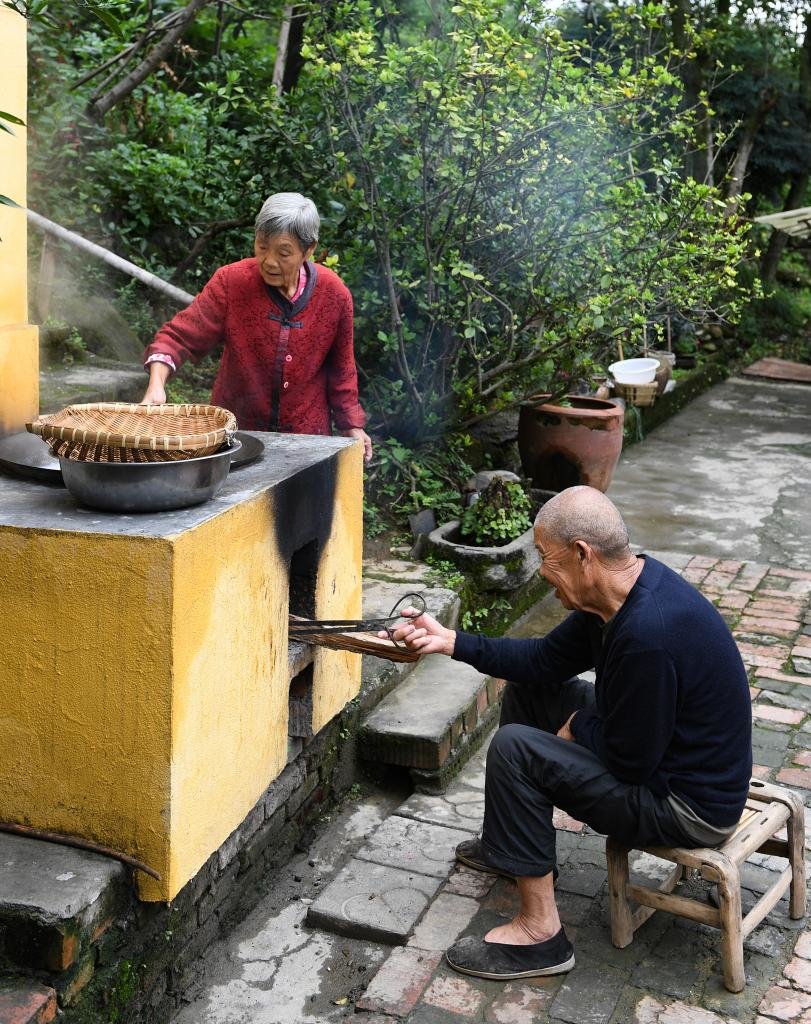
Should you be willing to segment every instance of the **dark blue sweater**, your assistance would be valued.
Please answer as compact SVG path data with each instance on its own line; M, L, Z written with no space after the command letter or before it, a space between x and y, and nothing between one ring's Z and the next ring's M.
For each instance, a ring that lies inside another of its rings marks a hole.
M686 802L707 823L724 828L738 821L743 808L751 774L751 705L746 672L732 636L720 614L698 591L662 563L646 556L644 568L619 611L606 626L597 615L577 610L543 639L493 639L458 632L453 658L472 664L480 671L527 686L543 685L544 681L563 681L591 668L596 670L596 708L577 712L571 726L577 742L591 749L619 780L647 786L659 796L672 793Z

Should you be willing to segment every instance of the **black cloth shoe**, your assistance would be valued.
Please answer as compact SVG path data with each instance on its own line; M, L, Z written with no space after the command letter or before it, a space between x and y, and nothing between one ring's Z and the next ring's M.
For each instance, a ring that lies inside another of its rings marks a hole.
M460 842L455 849L456 860L465 865L481 872L497 875L513 880L515 876L489 864L480 838L474 838ZM553 881L556 882L558 875L558 870L556 866L553 870Z
M488 864L482 843L479 838L472 838L458 844L455 851L456 860L465 865L479 871L500 876L514 880L514 876Z
M466 937L454 944L446 953L446 959L450 967L459 973L494 980L509 980L558 974L568 972L575 964L574 950L562 927L552 938L536 944L518 945L488 942L484 938Z

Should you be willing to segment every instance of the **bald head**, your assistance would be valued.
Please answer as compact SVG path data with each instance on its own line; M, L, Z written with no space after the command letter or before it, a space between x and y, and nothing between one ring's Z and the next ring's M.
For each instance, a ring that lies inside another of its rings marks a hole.
M602 492L587 486L575 486L560 492L542 506L535 520L535 527L542 529L546 540L560 543L568 547L578 540L584 541L609 562L626 557L629 553L629 540L626 527L616 507Z

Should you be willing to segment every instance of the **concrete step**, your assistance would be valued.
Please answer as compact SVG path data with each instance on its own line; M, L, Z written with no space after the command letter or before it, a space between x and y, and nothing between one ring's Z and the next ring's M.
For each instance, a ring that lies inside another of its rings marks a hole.
M118 363L88 354L86 362L64 367L43 367L40 373L40 412L45 413L57 411L71 404L91 402L113 401L138 402L143 394L147 377L142 367L136 363L127 365Z
M37 982L21 979L0 979L0 1024L47 1024L55 1018L57 1011L56 994L54 990Z
M501 683L485 676L470 666L441 655L426 655L417 665L413 672L372 711L363 724L359 738L359 752L365 760L409 768L416 788L422 792L437 792L443 790L452 776L477 748L478 743L497 718Z
M131 901L128 871L120 861L71 847L0 832L0 933L3 939L2 952L6 960L28 969L49 971L71 986L73 973L86 975L84 962L92 952L92 947L116 917Z

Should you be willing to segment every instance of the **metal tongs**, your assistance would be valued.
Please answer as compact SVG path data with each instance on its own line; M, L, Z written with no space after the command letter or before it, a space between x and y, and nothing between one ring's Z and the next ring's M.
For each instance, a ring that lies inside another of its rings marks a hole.
M412 592L404 595L396 602L388 616L363 619L345 619L301 620L290 617L288 632L290 638L304 639L316 635L364 632L376 633L383 630L387 633L390 641L397 647L405 647L402 641L397 640L393 635L393 623L403 619L413 619L426 612L426 603L422 594ZM411 604L418 610L405 616L399 609Z

